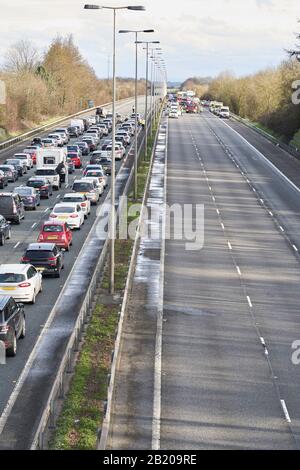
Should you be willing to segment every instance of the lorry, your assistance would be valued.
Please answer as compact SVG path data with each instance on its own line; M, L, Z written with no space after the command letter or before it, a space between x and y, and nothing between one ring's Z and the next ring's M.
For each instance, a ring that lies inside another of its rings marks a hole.
M59 189L61 181L67 181L68 174L67 153L65 148L54 148L46 148L40 149L38 156L37 154L36 169L35 174L38 176L43 176L48 178L52 185L54 189Z

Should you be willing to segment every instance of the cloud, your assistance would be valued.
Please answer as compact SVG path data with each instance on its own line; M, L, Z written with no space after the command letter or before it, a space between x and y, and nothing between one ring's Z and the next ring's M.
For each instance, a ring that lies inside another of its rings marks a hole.
M224 69L232 69L238 74L253 72L259 68L276 64L285 58L284 48L292 47L295 41L293 33L298 28L299 0L186 0L182 2L172 0L132 0L133 4L145 4L146 12L119 11L117 18L119 28L154 28L158 32L154 35L140 35L146 39L160 39L164 52L170 78L182 80L190 75L202 75L215 74ZM1 59L9 45L22 38L29 39L44 50L55 35L59 34L64 35L72 33L83 54L101 77L107 75L108 60L112 47L112 11L83 11L84 0L15 0L12 5L7 2L1 8L0 26L2 33L0 52ZM134 76L134 54L133 35L118 37L118 50L117 71L120 76ZM144 56L140 50L139 61L140 76L144 73Z

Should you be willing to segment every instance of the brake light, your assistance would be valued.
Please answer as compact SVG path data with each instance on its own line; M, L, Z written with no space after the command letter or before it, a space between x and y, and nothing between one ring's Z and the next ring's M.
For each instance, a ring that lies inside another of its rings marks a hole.
M44 238L43 234L40 234L38 238L39 241L44 239Z
M81 207L86 207L87 205L85 202L83 203L81 203Z
M41 190L47 189L47 186L41 186L40 189Z
M56 261L56 258L55 257L51 257L46 260L50 261Z
M24 262L30 262L30 259L24 256L25 257L22 257L21 261Z
M77 218L78 216L78 214L73 214L69 217L72 218Z
M54 214L50 214L51 219L52 218L56 218L58 216Z
M18 287L24 288L22 287L26 288L24 287L30 287L31 285L31 283L27 282L23 282L25 283L18 284Z

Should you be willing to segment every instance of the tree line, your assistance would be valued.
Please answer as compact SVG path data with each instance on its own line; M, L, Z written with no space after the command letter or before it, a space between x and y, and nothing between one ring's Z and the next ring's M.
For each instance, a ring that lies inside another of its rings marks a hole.
M112 95L112 87L111 80L99 79L92 68L82 56L74 42L72 36L54 38L47 50L42 56L34 45L25 40L20 41L12 46L7 52L3 66L0 70L0 80L4 81L6 90L6 105L0 105L0 128L4 128L8 134L32 128L41 122L54 117L72 114L88 107L88 101L92 100L95 105L111 101ZM128 98L134 94L134 80L118 78L118 99ZM138 92L144 94L145 82L141 79L138 84Z

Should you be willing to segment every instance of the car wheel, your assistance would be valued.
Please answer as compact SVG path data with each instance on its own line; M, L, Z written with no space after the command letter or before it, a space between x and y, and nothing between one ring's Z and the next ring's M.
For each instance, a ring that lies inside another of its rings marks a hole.
M0 237L0 246L3 246L5 242L5 238L3 232Z
M35 304L36 300L36 295L35 290L34 290L31 302L29 303L34 304Z
M60 270L56 272L54 277L56 278L60 278Z
M18 217L16 220L16 224L19 225L21 223L21 219L19 214Z
M25 318L23 315L23 321L22 328L20 336L21 339L25 338L26 334L26 325Z
M16 356L17 350L17 342L15 333L14 331L12 341L10 346L7 348L6 353L7 356L12 357Z
M41 281L39 293L40 293L44 290L43 289L42 281Z
M11 237L11 230L10 228L7 235L7 239L10 239Z

